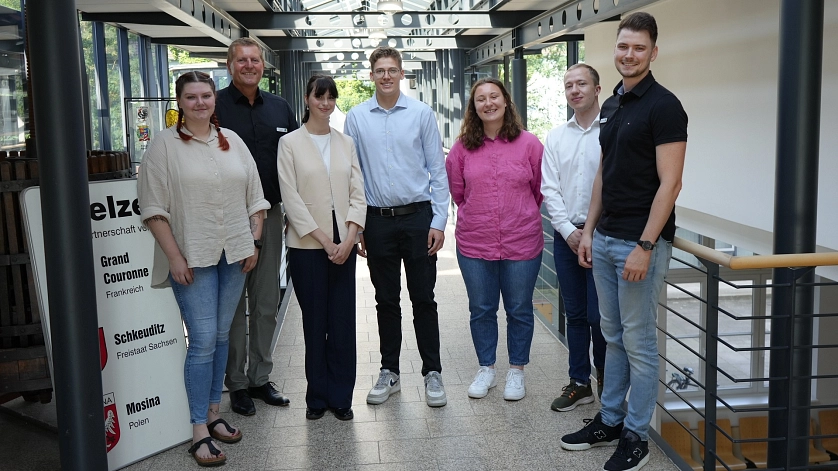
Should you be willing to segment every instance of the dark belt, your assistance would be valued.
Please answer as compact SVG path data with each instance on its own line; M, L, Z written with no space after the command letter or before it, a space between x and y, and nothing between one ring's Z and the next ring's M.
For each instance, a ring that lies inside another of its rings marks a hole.
M574 224L574 226L578 229L584 229L585 224L584 222L579 224Z
M401 216L416 213L426 206L430 206L430 201L421 201L400 206L388 207L380 207L368 206L367 211L368 215L383 216L389 217L394 216Z

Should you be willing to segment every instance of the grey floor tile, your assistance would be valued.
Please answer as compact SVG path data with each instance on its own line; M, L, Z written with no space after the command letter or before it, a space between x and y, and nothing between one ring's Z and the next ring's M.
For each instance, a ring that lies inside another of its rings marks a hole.
M372 442L340 441L342 442L321 443L316 446L282 447L271 448L268 454L265 469L272 470L306 468L311 469L351 469L356 465L380 463L379 456L379 442Z
M423 439L401 440L383 441L379 442L382 462L396 462L449 459L476 456L480 456L480 450L488 446L483 436L458 436L454 437Z
M389 401L384 404L376 406L376 421L383 421L413 419L425 419L439 417L447 417L470 416L474 415L469 404L461 402L450 402L444 407L431 408L425 402L395 402Z
M513 434L527 436L534 432L531 418L526 415L494 415L492 416L473 416L442 418L433 418L427 419L428 427L432 438L451 436L474 435L500 435Z
M440 469L436 461L432 460L427 461L418 461L395 463L372 464L362 465L355 466L355 471L435 471Z
M446 460L438 460L439 470L476 471L518 471L522 470L531 471L550 471L570 469L564 467L557 463L549 456L535 456L523 458L514 457L492 456L479 456L481 457L452 459ZM597 468L586 468L592 470L601 468L601 465Z
M22 471L59 470L61 466L60 461L58 438L57 433L45 429L26 422L17 417L10 416L5 413L0 413L0 430L3 430L3 444L0 448L0 468L10 471Z

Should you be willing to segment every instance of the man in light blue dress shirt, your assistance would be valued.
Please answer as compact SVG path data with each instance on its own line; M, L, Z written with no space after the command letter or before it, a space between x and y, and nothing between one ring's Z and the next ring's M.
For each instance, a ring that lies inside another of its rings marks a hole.
M431 408L447 405L441 374L439 330L437 305L434 299L437 253L442 247L449 203L449 192L442 145L435 114L429 106L400 93L400 82L404 77L401 55L396 49L381 46L370 55L371 75L377 90L371 99L354 107L347 115L344 132L355 140L363 176L368 208L368 215L358 254L367 258L371 279L376 291L376 303L382 360L379 378L367 397L369 404L381 404L401 388L399 358L402 339L400 302L401 264L404 263L418 347L423 363L426 402Z

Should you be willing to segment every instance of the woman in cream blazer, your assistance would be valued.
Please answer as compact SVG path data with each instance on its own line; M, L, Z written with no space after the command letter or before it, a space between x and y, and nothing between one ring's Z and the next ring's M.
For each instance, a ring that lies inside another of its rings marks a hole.
M329 126L329 117L334 110L337 89L333 78L315 75L308 82L305 99L306 109L301 128L280 138L278 153L278 167L280 188L289 224L286 240L289 251L289 269L294 289L302 311L305 346L305 367L308 384L306 395L306 417L311 420L320 419L329 408L341 420L353 419L351 404L356 375L355 288L356 244L366 218L366 203L362 176L353 139Z

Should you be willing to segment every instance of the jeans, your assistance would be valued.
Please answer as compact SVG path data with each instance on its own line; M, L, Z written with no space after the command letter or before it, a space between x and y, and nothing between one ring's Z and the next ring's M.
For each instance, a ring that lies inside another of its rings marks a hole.
M567 317L566 330L569 354L569 378L580 384L589 384L591 374L590 347L593 342L593 362L596 369L604 369L607 346L600 327L600 314L596 289L592 270L579 265L577 254L573 252L561 234L554 232L554 259L557 276Z
M437 305L434 299L437 255L428 256L427 240L433 215L429 202L415 213L399 216L383 216L368 214L364 231L367 259L371 280L374 287L383 367L399 375L399 358L402 339L400 298L401 280L401 263L404 263L408 290L413 309L413 320L418 349L423 363L421 372L423 376L432 371L441 372L439 329Z
M193 282L189 285L178 284L170 275L170 282L184 322L186 326L188 338L188 346L184 369L184 377L192 424L205 424L207 420L207 412L210 404L220 404L222 388L227 362L230 326L244 285L245 277L240 263L228 264L224 252L216 265L208 267L193 268Z
M473 341L480 366L490 366L495 364L498 339L498 324L497 317L500 295L502 295L507 316L507 346L510 366L523 366L529 363L529 354L534 331L534 310L532 299L534 289L541 263L541 254L530 260L486 260L467 257L461 254L458 249L457 256L469 300L470 324Z
M656 322L659 296L669 264L673 245L660 237L652 251L648 270L644 280L632 282L621 279L626 258L637 246L636 242L604 236L596 231L593 243L593 272L599 297L602 331L607 343L606 363L601 413L603 423L613 427L623 421L625 427L635 432L643 440L647 440L649 427L656 404L658 385L658 356ZM621 407L629 390L631 386L627 413Z

